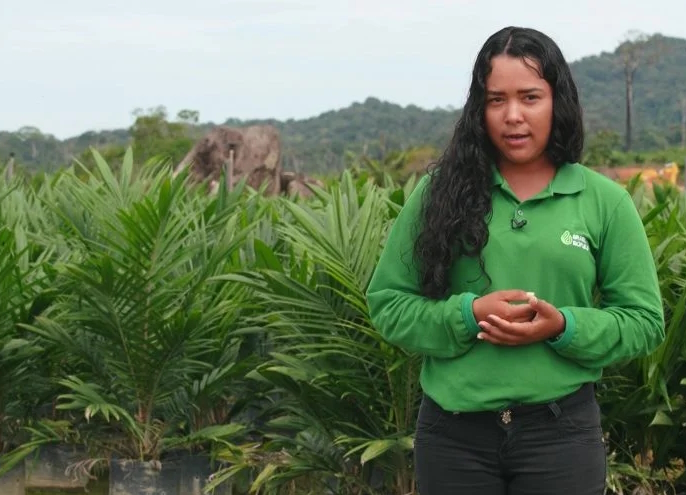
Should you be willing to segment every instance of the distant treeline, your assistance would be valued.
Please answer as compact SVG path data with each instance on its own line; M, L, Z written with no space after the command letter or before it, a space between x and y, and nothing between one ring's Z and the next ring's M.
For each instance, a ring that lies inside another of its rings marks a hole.
M593 164L613 164L678 158L678 149L686 144L686 40L656 35L622 42L614 52L584 58L571 65L580 91L588 134L586 155ZM371 97L343 109L330 111L310 119L281 121L228 119L223 125L235 126L270 124L280 129L283 145L283 166L288 169L320 174L337 171L346 165L346 151L380 160L391 151L419 147L440 150L447 144L460 111L454 108L427 110L411 105L405 107ZM0 158L4 161L13 151L18 165L29 171L57 169L76 159L88 160L88 147L97 147L108 159L122 156L126 146L133 145L138 161L161 155L177 163L198 138L217 124L200 123L198 113L192 110L181 111L176 117L168 116L164 106L135 112L136 119L131 128L97 132L93 131L62 141L31 127L25 127L16 132L0 132ZM631 129L627 130L625 89L628 75L633 89Z

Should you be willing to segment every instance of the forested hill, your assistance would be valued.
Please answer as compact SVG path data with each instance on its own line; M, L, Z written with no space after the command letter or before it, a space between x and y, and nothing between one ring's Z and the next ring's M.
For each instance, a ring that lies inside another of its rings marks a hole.
M284 150L284 163L287 168L296 167L305 171L321 171L341 167L344 150L361 151L365 148L372 157L386 150L424 144L440 148L446 143L459 111L451 108L427 110L414 106L402 106L371 97L361 103L354 103L346 108L330 111L309 119L281 121L272 120L246 121L228 119L224 125L245 125L259 123L271 123L281 130ZM686 40L655 35L639 46L640 62L635 74L634 87L634 150L654 149L676 145L681 142L681 121L686 99ZM590 134L607 129L623 134L625 123L625 85L621 45L613 52L587 57L572 63L572 70L580 91L587 127ZM125 146L131 141L130 129L85 133L77 137L60 141L33 128L24 128L19 132L0 132L0 159L4 162L11 151L16 154L18 163L28 168L54 168L65 164L91 146L103 148ZM204 133L213 124L184 125L185 139L176 146L177 155L182 154L192 141Z
M686 39L672 38L656 35L648 40L643 47L637 48L639 59L634 82L634 144L636 149L648 149L679 144L681 140L681 120L686 109ZM608 128L623 133L625 122L625 84L622 54L617 51L585 58L570 65L579 89L587 125L590 132Z

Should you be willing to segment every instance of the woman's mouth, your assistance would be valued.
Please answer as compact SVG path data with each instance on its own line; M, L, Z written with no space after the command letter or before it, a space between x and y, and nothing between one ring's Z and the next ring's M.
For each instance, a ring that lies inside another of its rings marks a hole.
M506 142L510 145L515 146L524 144L530 136L529 134L522 134L516 133L518 134L509 134L504 136Z

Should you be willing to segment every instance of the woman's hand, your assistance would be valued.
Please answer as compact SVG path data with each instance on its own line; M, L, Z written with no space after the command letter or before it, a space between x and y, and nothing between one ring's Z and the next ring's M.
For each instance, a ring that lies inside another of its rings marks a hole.
M477 324L491 315L496 315L509 322L525 322L530 321L535 317L535 312L529 303L527 302L528 298L527 292L520 290L503 290L493 292L487 295L475 299L473 303L473 311ZM511 304L518 301L522 304Z
M535 312L535 317L530 321L510 321L494 312L489 313L484 319L478 318L477 321L482 330L477 336L477 338L499 345L524 345L552 338L564 331L565 325L565 319L561 312L554 306L529 294L527 305Z

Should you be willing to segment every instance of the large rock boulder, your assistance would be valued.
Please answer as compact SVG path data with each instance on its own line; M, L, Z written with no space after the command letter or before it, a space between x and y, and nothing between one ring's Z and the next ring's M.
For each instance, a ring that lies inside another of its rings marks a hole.
M229 160L233 149L234 162L231 184L235 184L243 178L247 178L247 184L258 190L267 181L265 194L272 195L280 193L281 189L280 179L281 169L281 145L279 133L276 128L270 125L260 125L241 128L222 126L214 128L198 141L182 161L176 167L175 174L190 166L191 175L199 180L208 180L215 190L223 169Z

